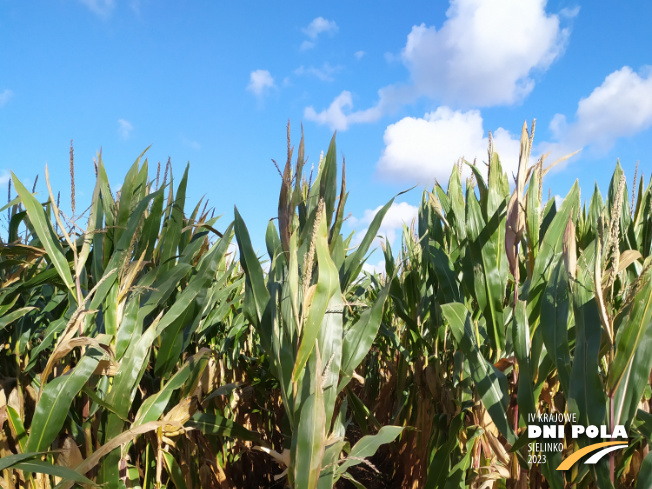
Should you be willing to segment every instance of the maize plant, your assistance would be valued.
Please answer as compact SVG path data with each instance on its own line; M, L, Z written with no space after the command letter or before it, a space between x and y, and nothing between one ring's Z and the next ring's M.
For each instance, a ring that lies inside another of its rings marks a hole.
M112 193L100 154L97 164L97 180L85 229L64 220L51 191L43 204L14 177L13 181L18 197L11 202L8 242L1 247L0 325L4 349L0 355L2 390L0 409L0 450L3 487L47 487L63 478L62 486L102 483L107 487L162 487L171 483L178 487L209 486L225 480L221 448L235 437L262 443L259 435L229 420L214 400L222 379L215 373L215 359L222 363L225 352L215 348L219 332L241 330L244 323L236 314L242 297L242 281L227 250L233 234L231 225L222 234L214 229L216 220L198 204L187 218L183 213L188 168L174 193L170 166L159 189L149 180L147 160L141 166L139 157L128 172L119 193Z
M358 248L347 255L351 237L344 239L340 233L346 197L344 167L338 200L337 195L336 145L334 137L324 159L320 161L317 175L311 186L303 177L304 143L301 138L296 163L293 169L288 125L288 154L283 172L278 211L278 229L270 222L266 236L267 251L272 261L266 279L252 247L247 229L236 208L235 215L235 232L246 277L244 312L257 331L271 370L278 382L285 410L285 439L278 451L266 450L286 469L276 477L287 475L288 486L294 488L331 488L340 477L354 480L347 470L374 454L378 447L395 439L403 429L399 426L385 426L373 435L367 435L350 448L346 438L348 395L352 395L347 387L353 378L359 378L355 371L367 354L378 331L389 286L384 287L372 304L356 300L356 284L365 256L391 201L379 211Z
M46 173L47 195L42 198L13 177L16 198L9 197L6 239L0 245L0 487L150 487L433 488L652 488L652 427L650 377L652 363L652 183L635 177L631 198L622 169L617 164L607 195L596 189L585 203L576 182L564 198L543 200L543 178L552 166L543 157L530 164L534 129L523 126L518 171L512 186L491 143L486 170L462 161L454 169L445 189L438 182L422 195L417 221L405 228L399 250L384 244L385 274L369 274L361 269L393 199L379 210L360 242L341 235L347 196L344 164L338 186L335 138L313 177L305 175L303 134L294 164L289 138L278 203L265 235L269 267L265 271L237 208L233 223L216 230L217 221L201 202L185 215L188 167L175 189L170 164L151 181L141 155L129 170L118 193L112 191L100 154L96 164L97 184L82 228L72 185L70 219L60 209ZM556 468L572 454L601 440L562 432L561 450L531 450L528 429L541 415L574 417L581 426L625 427L628 445L593 464L578 463L563 471ZM233 256L231 242L235 235L240 256Z
M438 184L423 196L415 229L405 229L401 254L395 259L389 246L384 248L387 275L392 280L386 326L376 343L382 354L380 366L370 359L366 364L367 383L377 388L364 394L367 403L383 406L374 413L385 421L419 427L422 432L404 438L395 463L402 487L602 487L650 487L652 458L645 458L650 440L650 397L649 378L652 362L648 338L652 333L652 288L649 284L652 219L652 187L641 178L629 208L624 173L617 165L605 203L596 187L588 208L582 206L577 182L559 205L555 200L542 201L542 178L554 164L544 168L545 157L529 165L532 136L524 125L518 171L512 192L496 151L489 147L488 174L465 161L453 170L446 190ZM610 434L618 424L628 428L629 448L602 460L596 466L580 465L566 472L556 470L564 456L597 440L564 438L562 452L545 452L545 463L533 464L528 454L526 426L540 414L574 414L579 425L606 425ZM471 176L462 186L462 165L468 166Z

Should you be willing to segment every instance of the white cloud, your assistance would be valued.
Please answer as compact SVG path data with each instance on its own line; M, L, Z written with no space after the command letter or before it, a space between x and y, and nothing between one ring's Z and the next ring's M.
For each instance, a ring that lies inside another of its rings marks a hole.
M545 70L562 54L569 35L569 30L561 28L559 16L545 12L546 0L453 0L447 12L447 18L440 30L422 25L413 27L402 54L403 61L408 68L417 91L432 98L464 106L493 106L518 102L531 92L535 83L530 75L535 70Z
M359 60L366 55L365 51L359 50L354 53L354 57L355 56L357 60Z
M632 136L652 126L652 67L646 67L639 73L634 72L630 67L626 66L607 76L601 85L594 89L589 96L579 101L574 122L568 123L564 115L556 113L549 126L561 146L579 148L592 145L601 150L609 150L618 138Z
M313 76L323 81L327 81L329 82L334 80L334 75L342 70L342 66L331 66L328 62L324 62L322 66L318 68L313 66L307 67L301 66L293 72L297 75L308 75Z
M11 177L10 173L6 170L2 170L2 172L0 172L0 185L3 186L6 184L7 184Z
M378 120L382 114L378 108L371 108L363 111L359 111L346 114L344 110L353 107L352 96L349 91L343 91L331 104L328 108L318 114L312 106L308 107L304 110L304 117L308 120L314 121L320 124L327 124L333 130L346 130L350 124L368 122L372 122Z
M9 89L5 89L0 92L0 107L4 106L12 97L13 95L13 91Z
M493 106L518 103L534 89L533 73L545 71L563 52L571 31L561 26L561 19L568 19L577 14L578 10L566 9L558 15L545 12L546 0L451 0L446 20L440 28L423 24L412 28L400 56L390 56L403 62L410 74L409 82L391 85L379 90L379 100L373 108L360 111L367 114L374 108L378 115L375 119L363 118L363 122L371 122L392 111L423 96L460 108ZM323 116L312 120L334 127L334 122L322 111ZM346 128L351 122L342 125L340 116L340 128Z
M386 270L385 264L385 260L383 259L378 262L379 263L374 264L368 263L370 262L365 262L362 267L363 271L367 272L371 274L384 274Z
M133 125L128 121L124 119L119 119L118 122L118 131L120 136L124 139L128 139L133 129Z
M274 79L268 70L258 69L250 73L250 81L246 89L251 92L255 95L259 97L263 95L267 89L270 89L275 87Z
M394 202L390 207L384 217L381 225L377 234L380 236L385 237L390 244L394 242L397 236L401 235L404 223L409 227L418 214L418 208L405 202ZM366 226L355 234L354 241L355 244L359 243L367 232L368 226L372 221L378 212L384 206L379 206L374 209L369 209L365 210L362 217L358 219L354 217L349 218L349 223L355 227L362 226ZM376 243L380 246L380 242Z
M432 184L434 179L444 182L448 181L454 164L462 157L471 162L476 158L479 163L487 160L488 134L483 127L483 120L479 111L473 110L465 112L453 110L447 107L439 107L436 111L428 113L422 118L406 117L387 127L384 136L385 148L377 164L377 172L383 179ZM495 151L500 155L503 168L509 175L516 171L520 146L518 137L513 137L506 129L498 128L493 134Z
M102 17L106 17L109 16L115 7L115 0L78 0L88 8L94 13Z
M315 46L315 43L307 40L304 40L300 46L300 50L303 51L305 51L311 49Z
M312 20L310 24L301 30L311 39L316 40L320 34L324 33L328 33L332 34L338 31L338 27L335 21L331 21L324 18L320 16Z

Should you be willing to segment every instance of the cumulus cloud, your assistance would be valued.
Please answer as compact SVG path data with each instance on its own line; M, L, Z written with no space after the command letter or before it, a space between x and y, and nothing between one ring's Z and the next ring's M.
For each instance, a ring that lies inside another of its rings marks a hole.
M317 78L322 81L327 81L329 82L334 80L334 75L343 69L341 65L333 66L326 62L320 67L316 67L312 66L307 67L301 66L293 72L297 75L306 75L313 76Z
M549 125L560 146L577 149L587 146L592 146L603 151L610 149L618 138L632 136L652 126L652 67L646 67L636 74L630 67L626 66L607 76L601 85L595 88L589 96L579 101L574 120L569 123L564 115L556 114Z
M546 13L546 0L453 0L447 12L447 19L439 31L435 27L413 26L401 57L408 68L416 90L420 93L445 102L466 106L490 106L515 103L523 99L533 88L535 83L530 74L535 70L544 71L562 54L569 35L569 29L561 27L559 15Z
M133 129L133 125L128 121L124 119L119 119L118 122L118 132L120 136L124 139L128 139L130 136Z
M259 97L263 95L267 89L271 89L275 87L274 79L268 70L258 69L250 73L250 81L246 89L251 92L255 95Z
M102 17L105 17L111 14L111 13L115 7L115 0L78 0L85 6L94 13Z
M12 97L13 95L13 91L9 89L5 89L0 92L0 107L4 106Z
M546 71L552 63L562 55L570 34L569 28L562 27L562 20L569 20L578 13L578 9L566 9L556 15L546 12L546 0L452 0L443 25L439 28L423 24L412 27L400 56L393 56L404 64L409 73L409 80L382 88L376 105L372 108L382 115L424 96L457 108L483 107L518 103L531 92L535 84L533 73ZM314 119L317 123L335 125L325 116Z
M447 107L439 107L436 111L428 113L422 118L406 117L387 127L384 136L385 147L377 164L377 171L381 178L389 180L431 184L436 179L443 182L447 181L455 163L462 157L471 162L476 159L480 162L487 160L488 132L484 130L482 117L479 110L455 111ZM519 139L503 128L499 128L493 132L495 151L500 155L503 168L510 174L516 171L519 151Z

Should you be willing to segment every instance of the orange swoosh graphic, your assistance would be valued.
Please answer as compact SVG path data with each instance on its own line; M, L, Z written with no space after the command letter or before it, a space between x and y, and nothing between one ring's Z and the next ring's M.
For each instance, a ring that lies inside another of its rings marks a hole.
M579 450L575 452L568 457L560 464L556 470L567 470L571 468L577 461L585 455L592 452L604 447L616 445L621 445L625 443L622 441L615 442L603 442L590 445Z

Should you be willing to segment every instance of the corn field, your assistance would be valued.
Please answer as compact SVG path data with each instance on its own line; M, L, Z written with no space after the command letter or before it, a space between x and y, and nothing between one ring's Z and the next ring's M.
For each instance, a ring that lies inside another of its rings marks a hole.
M73 219L66 218L45 174L49 195L33 194L13 175L14 198L0 211L8 217L7 235L0 245L0 488L96 487L115 488L466 488L652 488L652 425L650 379L652 356L652 184L634 176L632 192L618 164L604 198L597 186L587 201L576 182L562 200L542 198L543 179L554 163L530 160L533 130L523 125L518 172L511 183L490 143L487 168L460 161L447 183L423 192L416 221L404 230L399 248L383 245L384 273L362 271L392 200L379 210L362 238L342 235L347 193L344 164L338 173L334 136L314 175L306 173L303 135L295 153L288 136L287 162L282 166L278 208L267 210L266 257L256 255L248 229L236 207L231 224L218 220L204 203L185 209L189 167L178 180L169 165L153 179L143 153L129 169L118 192L112 190L100 153L96 160L96 182L89 210L76 219L74 189L71 198ZM527 426L541 415L574 416L578 425L625 426L628 446L593 464L577 464L567 471L555 470L570 453L602 440L562 433L561 451L532 451Z

